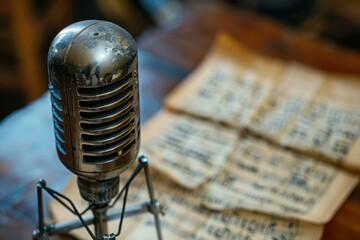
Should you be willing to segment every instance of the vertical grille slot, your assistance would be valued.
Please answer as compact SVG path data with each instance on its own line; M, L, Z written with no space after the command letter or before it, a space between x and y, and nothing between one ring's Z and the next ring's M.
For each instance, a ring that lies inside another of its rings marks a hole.
M135 131L133 85L133 81L131 73L126 77L106 86L86 88L80 87L77 90L79 96L78 100L80 121L81 137L82 140L81 145L83 161L89 163L99 163L112 161L120 158L119 152L128 151L134 143Z
M100 152L107 149L112 149L112 148L121 146L124 147L124 143L130 139L132 133L130 131L130 133L124 136L118 140L113 142L109 144L97 145L93 145L83 144L83 150L89 152Z
M64 146L63 145L62 143L57 140L56 139L56 144L57 150L63 154L64 155L66 155L66 151Z
M133 99L132 97L128 99L124 99L128 101L126 101L117 106L114 107L114 108L103 111L95 112L88 112L80 111L80 116L81 118L86 120L86 119L90 120L91 119L103 119L108 116L110 116L123 111L128 110L132 107Z
M113 131L107 134L97 135L82 134L82 140L88 142L95 144L99 143L100 142L102 143L108 141L112 139L115 139L127 132L131 129L133 129L133 128L132 124L129 124L124 127L123 127L118 130Z
M116 152L110 154L102 156L95 156L83 155L83 160L88 163L95 163L111 161L116 160L118 156L118 153Z
M62 114L63 109L62 105L60 101L61 98L59 93L58 92L58 96L53 95L56 94L54 89L50 87L51 97L52 109L53 117L54 131L56 143L56 146L59 152L60 152L64 155L66 155L65 139L64 134L65 130L64 129L64 120Z
M123 148L123 154L127 154L132 148L136 143L136 141L134 140L132 141L124 147Z
M54 83L50 83L49 85L49 89L52 97L58 100L59 101L61 101L61 95L59 89L59 84L57 80L55 79L54 78ZM55 87L54 85L55 82Z
M97 131L102 136L101 131L105 131L108 129L112 129L117 128L117 126L123 122L127 123L129 121L125 121L132 116L133 116L132 111L131 113L129 108L129 111L128 111L120 116L120 117L108 122L100 123L83 123L85 122L80 123L80 128L86 132L92 132Z
M106 94L110 92L118 91L122 88L124 84L128 83L129 79L131 76L131 74L128 74L127 76L113 83L99 87L89 87L87 88L83 87L79 87L78 86L77 91L80 96L86 96L93 97L91 96Z
M79 101L79 106L83 108L96 108L104 106L118 102L122 101L125 96L130 94L132 90L132 86L131 85L128 87L123 91L122 92L111 97L100 100L94 101ZM130 96L131 98L131 95Z
M59 111L57 110L56 109L53 105L52 110L52 111L54 119L55 119L60 123L62 124L64 121L63 117L62 117L61 113L57 112Z

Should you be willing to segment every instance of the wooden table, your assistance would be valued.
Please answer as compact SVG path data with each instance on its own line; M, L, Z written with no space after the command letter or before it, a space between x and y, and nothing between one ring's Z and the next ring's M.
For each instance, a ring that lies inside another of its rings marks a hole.
M192 70L196 67L206 53L218 31L226 31L233 35L249 47L263 54L291 60L299 61L324 70L360 74L360 54L335 47L328 43L310 40L295 31L284 27L275 22L263 19L252 13L246 12L233 8L211 4L193 4L186 5L183 16L175 22L168 26L149 30L141 35L137 40L139 48L139 55L141 107L142 122L146 121L154 113L161 108L163 97L172 89ZM32 230L37 223L35 185L38 178L45 178L51 187L61 190L67 183L71 175L59 161L55 151L53 131L50 108L49 95L44 96L26 107L16 112L0 123L0 239L30 239ZM358 186L334 217L325 227L323 239L357 239L360 235L360 187ZM71 237L61 236L52 239L72 239ZM51 198L46 198L47 203Z

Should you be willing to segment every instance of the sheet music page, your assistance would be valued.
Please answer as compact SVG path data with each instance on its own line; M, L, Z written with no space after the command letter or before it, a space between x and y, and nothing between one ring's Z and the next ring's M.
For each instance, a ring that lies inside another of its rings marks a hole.
M315 239L320 239L322 232L322 226L303 222L296 220L286 220L274 217L243 211L236 213L213 213L208 210L201 207L202 193L202 188L192 190L184 188L170 181L164 181L164 176L157 174L154 183L156 187L157 196L165 206L165 215L161 218L161 222L163 239L170 240L199 239L259 239L260 236L265 237L289 237L280 239ZM140 239L157 240L153 216L148 214L128 236L125 240L136 240ZM230 238L230 236L240 236L248 236L253 238ZM226 229L226 233L221 233L222 229Z
M142 145L141 152L151 159L151 166L162 172L183 186L192 189L196 188L217 173L225 160L234 147L238 137L238 131L235 129L230 129L219 124L197 119L193 117L186 115L177 114L165 111L161 111L148 122L142 129Z
M313 240L320 239L323 231L323 226L304 222L296 220L287 220L261 214L244 211L235 212L213 213L206 223L201 226L194 239L199 240L235 239L245 239L249 240L268 239L299 240Z
M204 204L208 208L216 210L237 209L246 209L266 213L271 215L298 219L319 224L328 222L338 208L358 182L357 177L319 161L298 155L286 150L273 146L262 140L251 137L244 137L224 165L220 173L206 186Z
M160 174L156 178L153 185L156 186L156 196L165 207L165 216L161 217L161 223L163 239L170 240L175 240L190 239L207 219L210 215L210 212L200 206L201 196L201 189L190 190L182 187L169 180L164 175ZM152 239L157 239L154 222L154 217L150 214L146 214L145 218L139 224L125 240Z
M165 103L167 108L183 111L192 114L240 128L248 125L252 115L261 101L268 93L274 83L274 76L281 70L282 62L268 59L264 57L258 56L240 45L233 39L226 35L218 35L216 42L203 62L191 75L166 98Z
M310 156L331 161L355 171L360 171L360 147L359 128L360 116L358 108L359 102L360 78L332 74L297 63L291 62L286 62L273 58L268 58L255 53L243 46L237 41L225 34L220 34L208 54L199 67L192 72L185 81L172 92L165 100L165 106L170 109L185 112L241 129L250 129L252 133L262 136L281 145L290 147Z
M167 109L156 114L142 129L142 140L141 153L149 157L156 195L167 211L166 217L161 217L164 239L217 239L221 237L233 239L290 239L294 240L317 239L321 237L322 227L316 224L327 223L358 182L358 177L329 164L324 159L360 172L360 94L360 79L326 73L297 63L289 63L257 55L244 47L230 37L222 34L201 65L178 87L166 99L165 105ZM151 213L125 219L121 239L156 239L155 229ZM130 189L128 206L148 199L146 185L142 176L138 177ZM74 179L63 193L74 201L80 210L87 208L87 202L81 199ZM74 219L73 215L53 200L49 207L56 222ZM81 239L89 239L85 230L77 230L70 233ZM109 225L110 233L117 230L118 221L111 221ZM121 184L127 177L130 171L121 175ZM240 135L242 129L250 129L246 134ZM290 150L296 150L308 156L300 155Z
M152 169L151 173L155 189L155 195L161 202L165 210L165 216L160 216L163 238L167 240L200 239L218 239L219 234L230 234L250 237L244 239L259 239L255 237L264 235L274 237L292 237L287 239L301 240L304 239L320 239L323 226L306 223L296 220L286 220L270 216L242 211L234 213L213 213L206 209L201 207L202 189L198 189L192 190L184 188L167 179L166 176ZM142 215L125 218L122 233L119 239L134 240L140 239L157 240L153 217L151 214L142 214ZM144 176L140 175L135 181L131 188L129 196L131 203L142 201L147 195L147 191ZM63 193L70 197L80 209L84 209L88 204L79 196L75 177ZM61 210L62 206L55 202L50 203L50 209L55 219L58 222L74 219L71 213ZM82 230L71 231L71 235L79 239L90 239L84 229ZM114 220L109 223L109 231L114 232L117 230L118 221Z
M284 66L281 73L276 77L277 81L267 98L263 99L262 103L256 111L251 121L249 128L253 131L264 136L269 139L279 142L282 135L290 122L299 114L307 102L314 98L323 82L323 74L317 70L309 68L303 65L295 63L291 63Z
M360 87L360 83L359 79L343 76L330 75L314 100L310 102L307 106L292 123L284 135L281 140L282 144L304 152L319 156L343 165L353 170L360 171L360 143L355 143L359 141L360 127L360 97L359 93Z

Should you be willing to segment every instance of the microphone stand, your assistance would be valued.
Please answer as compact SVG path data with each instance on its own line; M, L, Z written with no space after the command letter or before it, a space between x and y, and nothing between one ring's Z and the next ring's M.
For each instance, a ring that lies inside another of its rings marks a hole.
M85 228L93 240L115 240L120 235L123 221L123 218L140 214L147 212L153 214L155 222L155 226L157 234L158 240L162 240L161 228L159 216L160 212L163 216L164 214L163 208L159 201L155 198L153 185L148 165L148 158L144 156L140 156L138 159L139 163L138 165L121 190L117 195L112 203L98 204L90 204L85 210L80 213L70 199L64 195L48 187L47 186L45 180L41 179L37 182L38 219L38 226L33 233L33 240L47 240L50 236L62 234L78 228L85 227ZM43 201L43 190L49 194L71 212L79 218L75 220L56 224L45 224L44 218ZM149 200L137 205L126 207L126 202L129 188L132 181L142 169L144 169L147 187L149 196ZM120 217L118 232L107 234L107 221L116 219ZM122 209L116 209L108 212L108 209L112 208L117 202L123 194L124 192L123 204ZM94 216L83 217L82 215L91 209ZM90 230L89 225L94 225L95 230L95 234Z

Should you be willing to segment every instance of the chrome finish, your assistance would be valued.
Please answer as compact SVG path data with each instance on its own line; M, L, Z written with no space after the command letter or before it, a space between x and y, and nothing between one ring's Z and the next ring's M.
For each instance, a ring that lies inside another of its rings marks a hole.
M129 167L137 157L140 145L139 114L139 100L137 66L137 51L135 42L128 32L116 25L105 21L89 20L75 23L65 28L56 37L49 48L48 59L49 89L50 89L57 151L60 159L67 168L80 177L96 181L101 181L113 178L117 176Z
M104 238L102 237L104 236L108 237L107 215L108 206L107 205L105 206L95 206L92 210L94 218L94 224L95 232L95 236Z
M164 215L164 208L155 197L150 171L148 164L148 158L144 156L140 156L138 159L139 164L127 181L122 189L111 204L106 203L108 199L112 197L111 189L115 189L116 191L119 179L101 182L88 182L88 180L78 179L79 183L80 191L85 190L85 192L81 195L91 203L96 202L100 199L104 200L105 204L97 203L99 204L91 204L93 216L87 217L83 217L76 208L73 202L65 196L60 196L61 198L54 198L64 206L75 211L74 213L78 218L77 220L56 224L52 224L44 225L44 218L42 192L40 191L44 190L52 195L57 192L46 186L46 182L41 179L38 182L38 207L39 223L38 228L33 231L33 240L48 240L50 236L57 235L63 233L67 233L72 230L84 227L88 232L91 238L91 239L114 240L121 234L121 229L120 226L117 233L107 233L107 222L120 217L120 221L122 221L122 217L132 216L147 212L153 214L155 227L158 239L159 240L163 239L161 231L161 223L159 217L160 214ZM116 209L109 212L108 210L115 206L115 205L124 191L128 188L135 177L139 174L141 170L144 170L146 185L148 189L149 196L149 200L131 207L127 207L124 209ZM93 234L88 225L92 224L94 225L96 235ZM61 201L60 199L67 199L68 205ZM104 192L108 195L105 197L98 194ZM102 188L106 189L104 191L98 190ZM88 196L83 196L84 193ZM58 197L59 195L55 194Z
M102 181L90 181L86 179L78 178L78 185L80 193L83 199L87 201L92 204L100 205L102 206L108 204L114 196L118 193L119 189L119 177L116 177L111 179Z
M146 156L139 157L139 164L119 193L119 174L128 168L137 157L140 145L139 92L138 88L137 59L137 52L134 40L124 29L110 22L91 20L74 23L63 30L56 36L50 47L48 55L48 71L56 145L59 158L66 167L78 176L78 185L81 196L91 204L83 213L90 209L94 212L92 217L84 219L71 200L65 196L46 186L45 180L38 181L38 206L39 224L33 235L33 239L44 240L50 236L66 232L83 226L92 239L114 240L120 235L123 217L129 215L134 215L144 212L151 212L154 216L158 239L162 240L160 221L158 216L162 211L162 206L155 198ZM124 192L127 197L128 190L132 181L143 168L150 200L131 209L123 209L112 214L108 214L108 209L113 207ZM62 205L78 217L78 221L73 221L55 225L44 225L44 219L42 190L46 191ZM117 234L107 232L107 222L115 216L121 217ZM95 235L89 228L90 223L94 225Z

